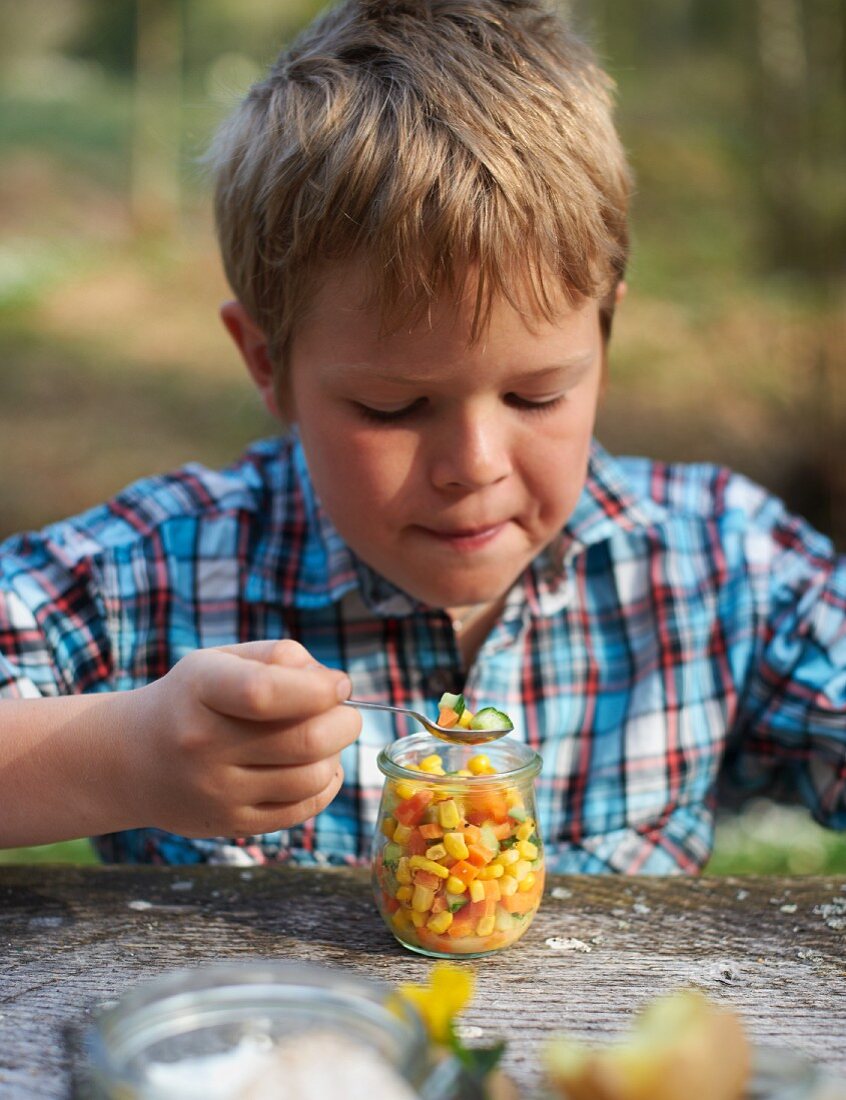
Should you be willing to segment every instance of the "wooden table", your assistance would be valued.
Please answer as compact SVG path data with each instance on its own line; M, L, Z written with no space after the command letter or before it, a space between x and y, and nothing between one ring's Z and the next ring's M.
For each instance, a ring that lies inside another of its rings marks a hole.
M657 879L596 877L551 878L541 910L523 941L504 953L476 961L477 994L463 1020L491 1040L500 1034L510 1040L504 1065L526 1096L539 1084L538 1049L549 1036L565 1031L602 1041L626 1027L632 1012L656 995L686 984L702 988L716 1001L736 1007L756 1042L801 1051L846 1080L846 877ZM73 1058L63 1038L84 1027L97 1007L116 999L130 986L164 971L225 959L290 958L319 961L391 982L424 980L431 962L398 946L375 913L366 871L212 867L142 868L0 867L0 1097L16 1100L68 1097ZM829 1095L846 1096L846 1089L836 1085Z

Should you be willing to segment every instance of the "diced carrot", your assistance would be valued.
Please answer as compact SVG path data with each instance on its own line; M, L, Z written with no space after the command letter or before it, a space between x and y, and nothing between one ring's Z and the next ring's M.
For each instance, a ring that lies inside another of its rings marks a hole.
M464 860L458 860L450 869L451 874L467 885L477 877L479 868Z
M480 868L484 866L492 860L495 853L480 843L478 844L468 844L468 861L476 867Z
M434 791L423 787L410 798L398 804L395 810L395 817L402 824L408 826L415 826L419 824L434 796Z
M424 855L429 843L422 835L419 829L414 829L407 843L406 848L409 855Z
M474 924L483 918L494 914L497 902L491 897L486 896L483 900L476 902L470 902L462 911L469 911L468 916L472 917Z
M466 797L466 817L469 822L475 825L481 825L486 821L501 823L507 821L508 815L508 806L505 792L494 789L474 791Z
M503 822L492 825L492 831L499 841L507 838L511 835L512 829L512 824L508 821Z
M445 707L439 710L438 725L442 726L446 728L450 728L458 724L460 716L456 711L451 708Z
M527 913L537 907L540 901L543 890L544 878L543 872L539 872L535 883L531 890L524 892L519 891L509 897L502 896L499 903L507 912L521 914Z
M481 831L479 827L475 825L468 825L463 829L465 841L468 844L478 844L481 839Z
M427 839L438 839L444 836L444 830L438 823L426 823L419 826L421 835Z
M500 883L499 879L487 879L489 880L484 880L483 885L485 892L485 898L491 898L495 901L499 901L501 896Z
M475 929L476 922L471 913L467 913L470 908L470 904L463 907L454 914L453 921L450 927L447 931L448 936L452 938L456 938L473 934Z
M425 870L419 869L414 872L412 877L414 884L435 890L441 885L442 880L435 874Z

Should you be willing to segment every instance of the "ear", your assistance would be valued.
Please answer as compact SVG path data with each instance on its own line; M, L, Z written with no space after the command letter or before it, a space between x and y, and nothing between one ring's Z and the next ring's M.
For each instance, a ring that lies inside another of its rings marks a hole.
M283 420L279 405L276 388L276 377L266 338L263 332L253 321L239 301L234 300L223 303L220 309L220 316L242 358L268 412L276 419Z
M626 296L628 291L626 280L622 279L617 284L614 294L615 307L620 305Z

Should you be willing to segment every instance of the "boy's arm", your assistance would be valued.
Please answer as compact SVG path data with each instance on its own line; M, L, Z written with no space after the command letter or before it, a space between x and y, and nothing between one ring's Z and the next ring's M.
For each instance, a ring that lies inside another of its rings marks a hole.
M846 558L837 554L830 542L774 502L766 509L771 522L750 532L747 542L747 567L763 599L753 663L741 697L736 736L728 748L727 765L728 776L747 788L763 787L777 771L786 776L819 822L833 828L846 829Z
M0 847L36 844L136 827L155 826L187 836L243 836L285 829L316 815L333 799L341 784L340 752L357 737L361 723L356 711L338 704L350 691L346 675L319 665L295 641L261 642L197 651L182 659L163 679L134 691L53 698L0 700Z
M133 780L126 754L127 741L132 735L136 692L0 701L0 847L35 845L119 830L140 824L133 810Z

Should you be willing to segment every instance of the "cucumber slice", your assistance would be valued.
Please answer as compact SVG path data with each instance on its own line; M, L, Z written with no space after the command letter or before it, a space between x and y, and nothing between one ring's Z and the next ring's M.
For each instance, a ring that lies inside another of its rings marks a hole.
M403 853L403 848L399 845L392 842L388 842L384 846L382 853L382 860L385 865L392 869L396 868Z
M439 709L451 709L460 717L467 707L464 699L463 694L455 694L444 692L439 701Z
M509 817L517 821L522 822L526 820L528 816L528 814L525 808L516 806L509 808L508 813Z
M513 724L508 716L502 712L492 707L485 707L477 712L471 722L471 729L481 731L495 729L504 729L513 730Z
M463 895L455 895L447 892L446 895L447 906L450 912L454 913L460 910L469 902L469 898Z
M484 846L488 849L496 853L500 850L499 841L492 827L488 824L483 824L480 830L480 838Z

